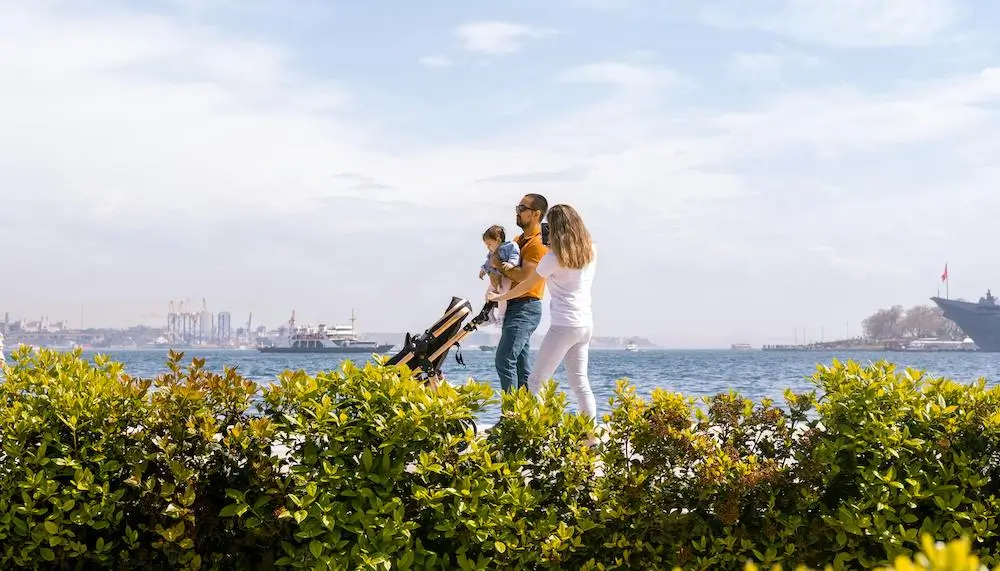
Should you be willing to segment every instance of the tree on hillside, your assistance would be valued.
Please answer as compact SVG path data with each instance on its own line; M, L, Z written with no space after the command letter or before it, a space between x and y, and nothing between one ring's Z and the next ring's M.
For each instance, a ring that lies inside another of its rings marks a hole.
M900 328L900 323L904 316L904 311L901 305L895 305L888 309L880 309L863 321L862 326L864 332L867 338L874 340L881 340L888 339L899 336Z
M904 311L902 306L895 305L890 308L879 310L861 322L866 339L877 341L898 338L932 337L952 339L960 339L965 337L964 333L951 321L944 317L942 310L935 306L919 305Z
M927 306L919 305L913 307L906 311L899 323L899 332L901 337L924 337L935 336L942 325L939 316L934 313L931 307Z

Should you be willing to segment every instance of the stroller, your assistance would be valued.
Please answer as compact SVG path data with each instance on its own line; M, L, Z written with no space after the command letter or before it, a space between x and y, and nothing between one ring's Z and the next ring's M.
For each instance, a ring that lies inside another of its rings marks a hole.
M444 313L432 326L419 335L406 334L403 348L386 362L387 365L408 365L417 378L435 386L442 377L441 366L452 346L457 347L456 362L465 365L461 355L460 341L488 321L491 310L497 306L496 302L487 302L476 316L463 326L464 321L473 311L469 301L458 297L453 297Z

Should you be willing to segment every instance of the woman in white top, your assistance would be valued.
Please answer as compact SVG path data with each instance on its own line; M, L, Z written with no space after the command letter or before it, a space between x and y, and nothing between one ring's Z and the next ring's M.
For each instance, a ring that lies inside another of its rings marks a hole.
M487 301L499 301L518 297L544 279L550 294L550 327L543 340L528 380L529 389L535 394L539 392L542 381L552 379L560 362L564 363L570 386L575 395L580 411L596 419L596 403L588 378L589 345L593 331L593 321L591 292L597 259L596 249L589 233L578 212L569 205L552 206L546 217L549 224L549 252L542 257L533 273L505 294L487 294Z

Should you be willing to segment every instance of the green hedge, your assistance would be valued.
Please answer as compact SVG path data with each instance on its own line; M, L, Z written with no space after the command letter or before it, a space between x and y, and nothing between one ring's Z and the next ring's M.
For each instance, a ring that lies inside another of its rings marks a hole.
M928 538L944 542L966 538L981 561L919 568L971 569L1000 563L998 544L1000 465L1000 391L983 383L960 384L880 362L865 368L851 362L818 368L812 394L785 394L785 403L754 402L729 392L699 401L660 389L644 400L628 382L620 381L604 424L602 447L588 446L596 429L568 410L565 395L550 384L540 399L523 392L503 396L508 414L486 437L475 434L473 421L496 398L490 386L472 382L429 389L402 368L344 362L338 370L311 375L291 370L262 388L231 369L213 374L199 358L182 367L182 354L170 353L167 373L153 380L133 378L108 358L24 349L11 354L0 390L0 568L72 569L672 569L742 569L746 565L847 569L906 564Z

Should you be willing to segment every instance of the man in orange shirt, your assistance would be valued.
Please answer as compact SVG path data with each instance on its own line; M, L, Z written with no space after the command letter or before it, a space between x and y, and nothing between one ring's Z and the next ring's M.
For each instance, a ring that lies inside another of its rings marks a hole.
M509 299L504 317L501 336L495 353L495 364L503 392L526 386L532 366L530 348L530 338L540 324L545 284L544 280L518 298ZM520 249L521 260L520 265L506 270L493 259L493 265L506 277L510 279L512 288L532 274L540 260L549 250L542 242L541 223L548 209L547 199L539 194L526 194L515 208L517 224L523 231L515 240Z

